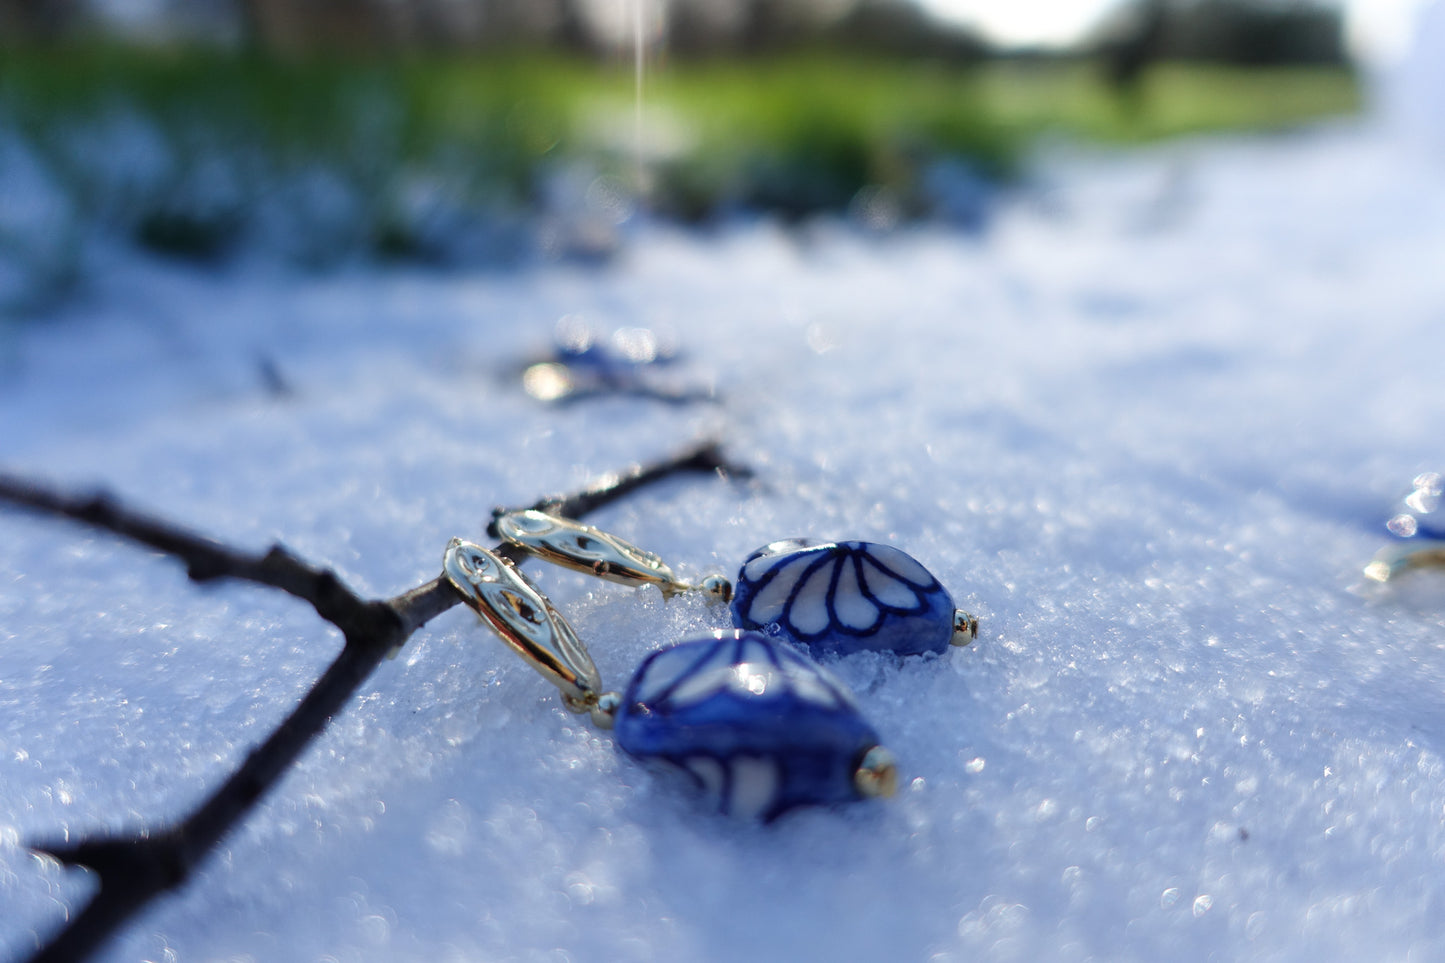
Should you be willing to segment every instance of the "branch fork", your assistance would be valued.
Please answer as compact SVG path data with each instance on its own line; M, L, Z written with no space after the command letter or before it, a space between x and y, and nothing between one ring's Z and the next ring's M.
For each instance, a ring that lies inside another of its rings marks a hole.
M395 654L419 628L463 599L441 576L387 600L361 599L329 569L310 566L277 543L263 554L246 553L154 517L132 511L105 493L72 496L17 477L0 475L0 503L47 516L68 518L170 554L185 565L189 579L201 584L229 578L272 587L310 603L320 617L343 632L344 648L291 713L202 804L174 826L122 836L101 835L56 843L38 842L30 848L70 866L88 868L99 876L99 889L88 905L30 958L30 963L68 963L85 959L157 896L182 886L202 860L272 787L384 659ZM716 443L704 443L663 461L604 478L603 482L569 495L544 497L529 507L579 518L656 482L684 472L708 472L745 479L751 472L727 462ZM498 545L494 552L519 564L526 556L512 545Z

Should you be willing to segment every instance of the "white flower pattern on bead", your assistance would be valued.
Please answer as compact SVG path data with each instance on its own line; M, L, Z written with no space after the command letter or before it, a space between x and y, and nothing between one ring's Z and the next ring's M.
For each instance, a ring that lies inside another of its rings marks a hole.
M743 632L736 637L724 636L700 655L692 650L675 648L658 653L635 691L636 700L670 712L681 711L727 691L742 698L779 699L789 696L822 709L857 708L854 699L845 686L818 666L785 649L778 648Z
M851 693L841 682L796 649L755 632L733 631L668 647L649 656L639 668L621 701L614 732L621 748L640 760L684 772L720 812L744 818L770 820L796 806L845 802L861 796L853 777L864 755L878 744L878 735L863 717Z
M846 653L866 646L907 652L943 650L952 631L953 601L939 581L911 556L891 546L860 541L813 545L798 539L772 543L749 558L740 570L733 610L738 625L770 632L826 653ZM877 637L878 646L869 646L858 641Z

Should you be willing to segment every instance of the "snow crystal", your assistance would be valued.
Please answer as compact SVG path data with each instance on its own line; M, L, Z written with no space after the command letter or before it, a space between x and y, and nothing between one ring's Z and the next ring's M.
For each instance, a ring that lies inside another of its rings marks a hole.
M885 541L920 559L982 623L972 646L901 664L864 652L833 664L902 765L902 790L892 801L797 813L768 829L726 822L622 757L460 608L419 631L184 889L123 930L109 958L415 960L552 959L1394 959L1445 955L1445 581L1422 572L1395 592L1363 593L1359 576L1410 478L1441 465L1439 372L1445 304L1445 169L1348 130L1266 142L1186 144L1125 157L1045 159L1035 188L999 209L981 239L923 227L882 237L837 226L739 226L705 237L656 226L638 231L611 267L555 265L507 275L351 270L311 277L249 269L201 274L134 260L103 276L86 300L5 332L0 408L4 467L79 486L103 483L137 505L255 549L278 539L370 595L394 594L437 574L450 536L480 539L491 506L523 503L715 432L759 474L753 484L682 478L643 492L593 519L694 577L735 568L757 546L788 536ZM193 587L171 561L72 525L0 513L0 948L12 957L79 908L93 884L25 851L24 842L173 821L231 772L338 651L338 638L303 605L248 586ZM628 395L548 407L522 392L519 373L569 314L676 333L675 377L717 390L717 402L679 405ZM535 577L589 643L605 681L619 687L648 651L722 623L723 611L532 566Z

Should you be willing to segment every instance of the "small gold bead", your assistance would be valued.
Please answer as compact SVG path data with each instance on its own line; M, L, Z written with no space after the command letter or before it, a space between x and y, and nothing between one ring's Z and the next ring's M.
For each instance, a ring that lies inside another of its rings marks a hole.
M612 729L615 723L615 718L621 704L621 695L613 690L601 694L591 708L591 719L598 728L605 729Z
M1377 559L1366 566L1363 573L1367 578L1380 583L1386 583L1392 578L1392 568L1387 562Z
M950 641L953 646L966 646L977 637L978 629L978 620L970 614L962 610L956 610L954 614L954 630Z
M729 580L720 575L714 574L704 578L700 584L700 588L706 596L709 604L729 603L733 596L733 587Z
M855 771L853 780L855 788L861 796L868 798L888 798L896 793L898 785L898 777L896 760L888 750L881 746L874 746L864 754Z

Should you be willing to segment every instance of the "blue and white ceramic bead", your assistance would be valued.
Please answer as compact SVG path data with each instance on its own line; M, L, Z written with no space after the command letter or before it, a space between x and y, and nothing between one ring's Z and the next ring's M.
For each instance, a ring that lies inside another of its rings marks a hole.
M774 542L752 553L744 562L735 585L719 575L710 576L693 585L681 580L659 558L617 537L578 522L533 510L497 513L491 530L499 537L547 561L624 584L657 586L667 598L684 591L700 591L716 602L730 602L735 625L801 644L817 655L844 655L863 650L889 651L902 656L945 651L949 645L965 645L977 636L978 620L956 607L950 594L936 578L914 558L891 546L861 541L818 543L796 538Z
M1384 527L1393 541L1380 551L1365 569L1366 576L1383 583L1410 569L1445 565L1445 475L1429 472L1415 476L1411 491L1401 501Z
M817 543L800 538L774 542L750 554L738 572L731 608L736 625L785 638L821 655L844 655L863 650L877 650L909 655L946 651L959 629L953 598L941 583L919 562L893 546L861 541ZM977 632L970 616L962 631Z
M891 793L897 778L892 762L846 687L805 656L760 634L736 630L678 644L650 655L640 666L624 694L614 722L619 746L638 760L660 764L686 774L723 813L769 821L797 806L837 803Z

